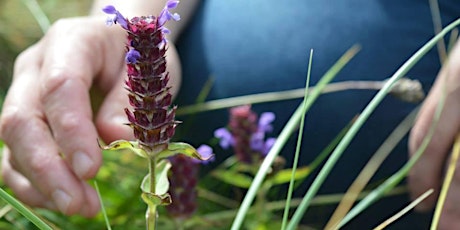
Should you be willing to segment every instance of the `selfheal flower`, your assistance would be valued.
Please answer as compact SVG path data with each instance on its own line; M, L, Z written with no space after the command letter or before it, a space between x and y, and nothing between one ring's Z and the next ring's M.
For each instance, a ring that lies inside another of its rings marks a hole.
M196 211L197 205L197 192L196 188L199 166L193 159L180 154L169 158L172 165L168 178L170 182L169 193L173 201L170 205L166 206L167 211L172 217L180 219L184 219L188 218Z
M214 136L220 139L220 146L225 149L232 146L236 156L241 161L247 163L252 163L256 160L258 160L265 156L273 145L276 138L269 138L265 141L265 136L267 132L271 132L273 128L271 124L275 118L274 114L270 112L263 113L259 119L255 113L251 110L251 105L245 105L232 108L230 111L230 116L228 128L219 128L214 132Z
M128 78L126 82L126 87L129 93L128 97L133 110L125 109L130 125L133 129L134 135L139 142L140 146L150 152L158 153L167 148L169 141L175 133L175 128L178 123L175 119L175 113L176 107L172 106L172 96L168 86L169 78L169 74L166 70L166 61L165 54L167 49L164 31L169 31L163 27L164 23L169 20L179 20L180 17L176 14L172 14L169 10L177 7L178 1L168 1L165 7L159 17L149 16L135 17L128 21L114 6L106 6L103 11L112 16L108 19L109 24L119 23L128 33L127 51L125 59L127 64Z
M170 159L172 166L168 177L170 182L169 194L170 194L174 202L166 207L169 214L175 218L181 219L185 219L191 216L195 211L197 207L197 193L196 186L198 178L199 164L206 164L214 160L213 155L213 151L211 147L207 145L202 145L196 149L201 156L201 157L208 160L204 161L200 161L194 158L187 157L183 155L173 155Z

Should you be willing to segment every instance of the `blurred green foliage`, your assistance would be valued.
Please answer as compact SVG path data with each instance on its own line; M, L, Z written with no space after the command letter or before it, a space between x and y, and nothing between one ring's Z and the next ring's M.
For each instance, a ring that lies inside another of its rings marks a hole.
M0 105L2 104L4 96L10 84L13 71L13 64L16 57L19 53L40 39L44 35L36 20L27 7L25 3L31 0L1 0L0 3ZM84 15L88 12L90 5L92 1L88 0L70 1L46 0L37 0L38 4L51 22L63 17L70 17Z

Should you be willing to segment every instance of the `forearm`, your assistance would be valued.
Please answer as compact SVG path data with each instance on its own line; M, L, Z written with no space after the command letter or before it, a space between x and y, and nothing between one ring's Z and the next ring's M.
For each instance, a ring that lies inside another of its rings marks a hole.
M95 0L91 10L91 15L105 15L101 10L104 6L109 5L114 5L123 15L129 19L136 16L151 15L158 15L165 5L166 0L99 0ZM194 11L196 7L199 3L199 0L182 0L175 11L180 14L181 18L180 22L176 22L166 25L171 32L168 39L174 42L184 27L192 16Z

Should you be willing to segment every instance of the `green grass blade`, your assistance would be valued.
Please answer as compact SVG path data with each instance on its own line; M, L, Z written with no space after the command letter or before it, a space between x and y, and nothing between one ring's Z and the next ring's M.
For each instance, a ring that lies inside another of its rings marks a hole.
M272 148L263 161L240 207L232 225L232 230L238 230L242 225L244 218L256 195L258 190L262 183L274 160L279 153L286 142L298 126L301 117L303 105L298 107L280 134ZM306 109L308 110L320 95L322 90L351 59L358 51L360 47L354 46L343 55L337 62L321 79L309 97L306 104Z
M391 152L410 130L419 110L419 106L408 115L404 119L393 131L374 154L348 189L344 197L337 207L331 218L326 225L325 229L337 229L337 226L343 218L352 207L361 192L383 162L388 157Z
M39 25L44 35L49 28L51 24L49 19L41 8L37 1L35 0L22 0L23 3L29 10Z
M426 148L430 141L432 137L436 127L445 101L442 101L437 108L434 116L434 120L427 134L423 140L421 146L417 150L415 154L399 171L394 174L378 187L375 189L354 207L342 220L338 226L340 228L347 223L372 204L378 199L387 193L398 184L399 184L422 154Z
M311 50L309 60L307 75L304 98L303 102L301 118L296 148L293 164L292 171L288 191L285 207L283 217L281 229L284 230L286 227L289 213L289 209L294 188L294 181L298 163L298 159L300 154L300 149L302 141L306 112L306 106L308 95L308 89L310 82L311 69L313 54L313 50Z
M460 24L460 19L459 19L449 25L437 35L429 41L404 63L386 83L382 89L375 96L361 114L332 154L314 181L304 197L301 204L295 212L288 226L288 230L294 230L302 218L308 207L310 202L317 192L331 170L358 131L379 104L388 93L395 82L404 76L432 47L436 44L438 40L443 38L445 34Z
M107 229L110 230L111 230L111 226L105 209L101 195L99 189L97 182L97 181L94 180L94 186L96 190L100 203L101 207L101 209L106 225Z
M52 230L52 227L45 223L41 218L36 215L19 201L9 194L4 190L0 187L0 198L1 198L30 221L37 227L42 230Z

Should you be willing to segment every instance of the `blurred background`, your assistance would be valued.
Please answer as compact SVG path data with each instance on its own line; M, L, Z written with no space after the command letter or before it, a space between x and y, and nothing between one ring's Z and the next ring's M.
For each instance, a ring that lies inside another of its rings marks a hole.
M84 15L88 12L92 1L88 0L69 1L49 0L1 0L0 3L0 106L3 102L4 96L10 84L13 70L14 61L17 55L29 46L37 41L43 36L43 32L39 23L41 21L46 24L47 22L51 23L60 18ZM46 17L35 14L41 9Z

